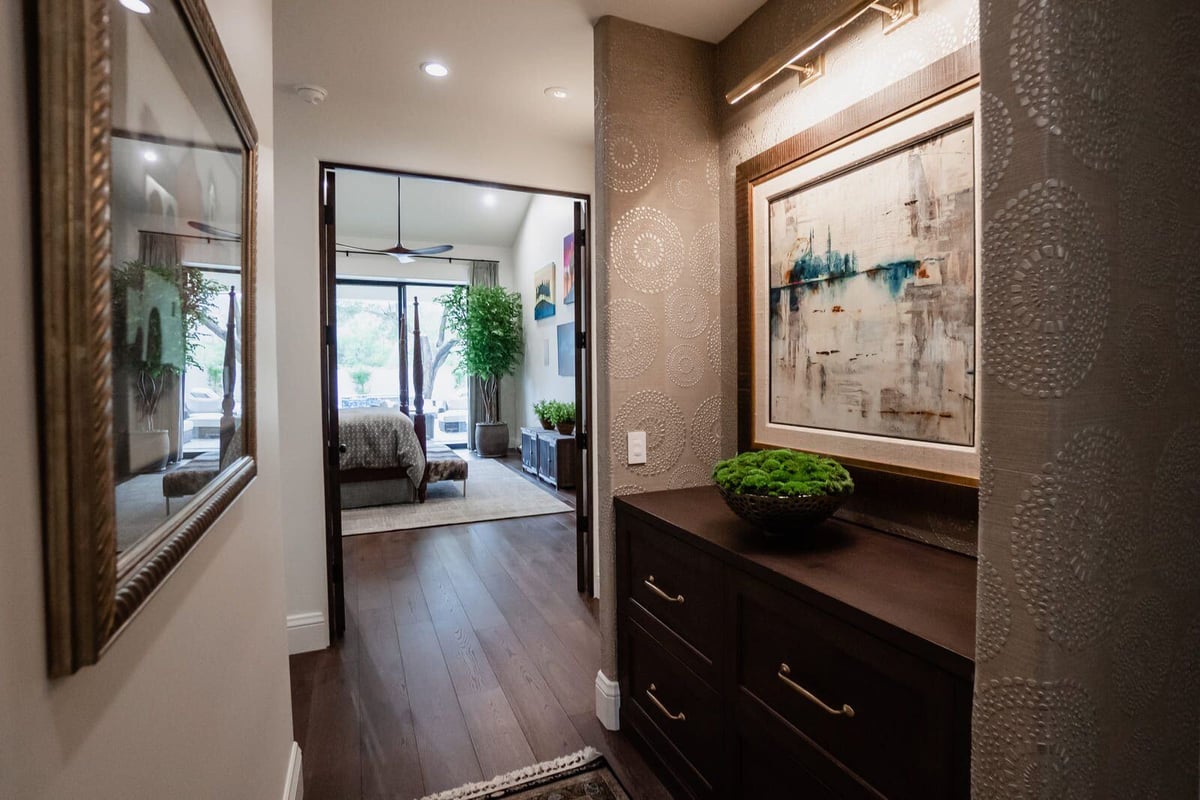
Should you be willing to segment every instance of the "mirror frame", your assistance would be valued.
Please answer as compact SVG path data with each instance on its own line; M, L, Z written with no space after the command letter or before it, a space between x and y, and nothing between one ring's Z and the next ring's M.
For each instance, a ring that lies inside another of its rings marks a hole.
M243 143L242 312L242 359L244 452L179 511L151 534L139 559L118 565L114 463L111 290L112 268L111 235L112 50L109 0L37 0L36 41L31 48L38 81L35 180L40 217L38 265L42 494L48 662L51 677L66 676L96 661L256 475L255 290L257 131L203 0L174 0Z

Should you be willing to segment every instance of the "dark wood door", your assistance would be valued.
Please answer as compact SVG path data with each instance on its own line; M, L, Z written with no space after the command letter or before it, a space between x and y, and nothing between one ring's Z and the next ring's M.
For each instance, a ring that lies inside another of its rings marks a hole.
M576 442L574 472L576 488L577 552L578 591L594 594L593 538L590 517L592 486L592 478L590 466L591 363L590 274L590 246L588 226L588 201L578 200L574 204L574 228L572 268L575 291L575 328L576 332L575 367Z
M336 306L336 213L335 192L336 174L333 169L321 168L320 173L320 317L322 341L322 428L326 451L324 463L328 601L328 616L331 640L339 639L344 635L345 621L342 535L340 510L339 447Z

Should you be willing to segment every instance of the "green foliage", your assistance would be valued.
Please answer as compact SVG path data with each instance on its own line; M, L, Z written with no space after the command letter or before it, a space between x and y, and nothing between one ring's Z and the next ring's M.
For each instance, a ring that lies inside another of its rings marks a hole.
M397 334L399 322L399 305L395 302L388 303L341 299L336 303L338 358L341 367L383 367L397 354Z
M365 394L367 389L367 384L370 380L372 375L372 370L365 368L359 368L350 372L350 376L352 381L355 385L358 394Z
M225 288L220 283L205 278L200 268L181 265L150 265L131 259L113 270L111 285L113 319L117 330L122 333L129 322L129 294L145 290L146 275L151 274L177 288L182 327L184 364L163 360L162 349L146 346L144 356L138 341L126 348L115 348L117 363L127 372L136 397L139 412L148 429L154 429L156 413L165 389L172 377L183 373L188 366L202 367L195 355L202 345L200 330L206 324L216 325L207 312ZM144 332L150 340L161 342L162 333L160 329L155 336L153 331Z
M539 417L539 419L544 419L553 425L557 425L561 423L575 423L575 404L571 402L552 401L544 401L544 409L545 417Z
M522 315L520 295L500 287L458 286L436 300L443 306L447 326L457 335L459 356L458 373L480 379L482 384L485 416L484 422L496 422L499 413L498 394L500 378L513 373L520 360L523 349Z
M533 404L533 410L537 418L542 421L551 422L550 410L551 404L556 401L541 400Z
M808 453L789 450L764 450L747 452L715 464L712 477L719 486L733 493L786 497L830 495L850 495L854 488L853 480L843 466L834 460Z

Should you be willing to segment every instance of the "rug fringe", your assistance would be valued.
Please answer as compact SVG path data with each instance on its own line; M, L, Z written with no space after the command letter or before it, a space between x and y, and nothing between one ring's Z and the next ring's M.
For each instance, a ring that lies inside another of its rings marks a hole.
M550 777L558 773L584 766L599 759L602 755L595 748L588 746L578 752L515 770L487 781L468 784L457 788L426 796L419 800L474 800L487 797L493 793L514 787L534 779Z

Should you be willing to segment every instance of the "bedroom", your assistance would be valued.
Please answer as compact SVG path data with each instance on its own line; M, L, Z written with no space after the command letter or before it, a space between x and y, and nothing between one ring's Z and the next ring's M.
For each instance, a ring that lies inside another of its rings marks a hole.
M335 272L323 276L331 337L323 350L326 427L336 434L338 470L327 469L327 480L337 479L337 503L330 489L329 527L339 526L341 536L412 530L443 525L548 515L573 529L579 527L574 512L581 469L573 416L584 382L576 383L576 328L585 310L575 284L575 207L583 198L329 164L324 189L336 226L323 251L334 258ZM482 310L486 293L504 305L510 342L498 342L495 323L481 342L469 343L471 321L455 322L455 296L459 294L461 316L475 299ZM551 402L557 427L534 411ZM499 345L502 365L478 365L478 354L494 359ZM481 377L494 369L495 381Z

